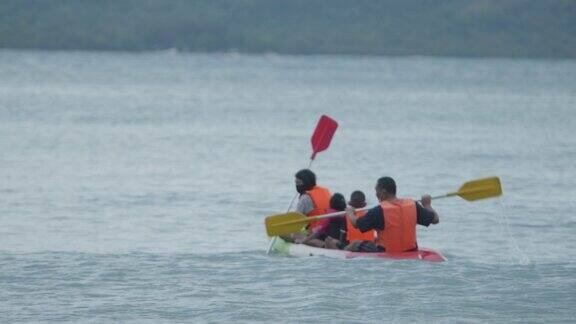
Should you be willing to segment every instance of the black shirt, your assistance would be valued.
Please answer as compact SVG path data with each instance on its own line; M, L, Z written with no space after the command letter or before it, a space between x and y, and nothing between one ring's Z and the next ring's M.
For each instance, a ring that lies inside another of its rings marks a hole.
M342 231L345 233L347 224L345 216L343 217L339 217L331 219L326 234L327 236L331 236L332 238L340 240Z
M385 225L384 219L383 210L380 205L379 205L367 211L365 216L357 219L356 224L357 228L362 232L368 231L372 229L383 230ZM417 224L424 226L429 226L433 222L434 216L433 212L425 208L421 204L414 202L416 203L417 217Z

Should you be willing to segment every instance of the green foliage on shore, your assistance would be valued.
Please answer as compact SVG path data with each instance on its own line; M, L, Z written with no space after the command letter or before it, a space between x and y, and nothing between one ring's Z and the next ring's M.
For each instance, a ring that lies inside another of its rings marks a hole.
M294 54L423 55L525 57L576 58L576 0L294 0L32 0L0 0L0 48L115 50L157 50L175 48L180 50L209 52L234 51L254 53L270 52Z

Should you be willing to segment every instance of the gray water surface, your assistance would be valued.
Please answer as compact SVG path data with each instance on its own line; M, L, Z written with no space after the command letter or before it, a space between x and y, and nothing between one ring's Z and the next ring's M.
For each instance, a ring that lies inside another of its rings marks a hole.
M0 317L3 322L349 322L573 322L576 315L576 251L576 188L576 61L479 59L246 55L228 54L45 52L1 51L0 56ZM311 132L321 114L328 114L341 124L328 151L320 153L312 164L320 183L347 196L356 188L365 191L371 204L377 203L372 189L377 178L388 174L397 180L401 196L454 192L466 180L495 175L502 178L504 196L474 203L455 198L433 201L442 218L440 225L419 229L419 244L442 251L450 261L440 264L370 260L300 259L264 254L268 243L263 222L267 215L284 212L294 194L293 173L309 164Z

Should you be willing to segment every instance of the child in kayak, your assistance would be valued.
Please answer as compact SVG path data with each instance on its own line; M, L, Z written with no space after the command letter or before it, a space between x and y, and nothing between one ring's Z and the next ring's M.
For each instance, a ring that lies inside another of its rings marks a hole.
M325 247L331 249L350 249L354 248L355 251L370 252L378 252L377 246L372 242L375 237L375 232L372 230L363 233L353 227L348 218L346 221L346 230L344 235L338 239L327 237L325 240ZM352 192L348 205L355 208L362 208L366 207L366 199L365 194L361 191L357 190ZM356 211L356 216L363 217L366 213L366 211Z
M330 238L332 239L339 240L346 229L346 220L344 216L340 217L330 218L320 220L318 225L313 228L308 236L302 239L296 239L294 243L299 243L322 248L326 247L326 240ZM346 202L344 196L339 193L334 193L330 200L330 207L327 211L327 213L332 213L346 210Z

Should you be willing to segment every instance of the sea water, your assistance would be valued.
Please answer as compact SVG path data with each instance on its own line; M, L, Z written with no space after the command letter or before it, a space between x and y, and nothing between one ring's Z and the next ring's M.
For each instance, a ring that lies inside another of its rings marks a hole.
M576 315L576 61L391 57L247 55L234 54L54 52L1 50L0 55L0 322L8 322L286 322L378 323L383 322L573 322ZM294 193L293 173L308 165L311 152L310 137L321 114L332 116L340 125L329 148L317 156L312 165L319 183L347 196L354 190L365 191L370 205L377 204L373 189L377 178L387 175L396 179L400 196L438 195L457 190L466 181L489 176L501 177L504 196L470 203L457 197L432 202L441 216L440 225L418 229L419 245L438 249L449 259L439 264L410 261L392 262L370 259L293 258L266 254L265 216L286 211Z

